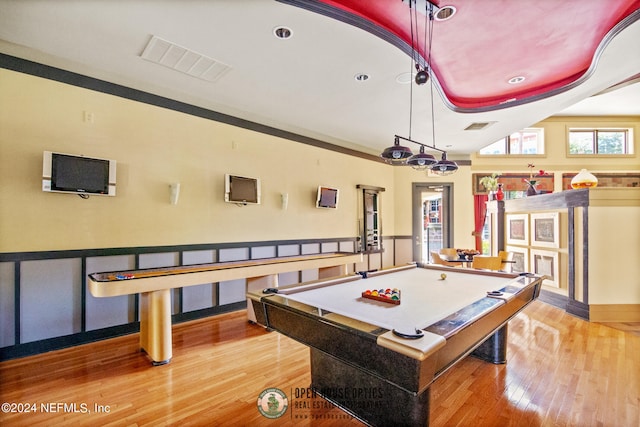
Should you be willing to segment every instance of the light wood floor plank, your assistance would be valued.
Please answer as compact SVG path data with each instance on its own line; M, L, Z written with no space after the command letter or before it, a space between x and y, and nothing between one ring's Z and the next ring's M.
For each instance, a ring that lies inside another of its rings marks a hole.
M306 388L310 384L308 348L288 338L247 323L244 311L173 326L174 359L169 365L152 367L144 354L138 352L138 335L131 335L35 356L0 363L0 402L36 403L37 413L0 413L1 426L228 426L326 426L363 425L321 398L295 397L295 390ZM535 302L510 322L507 365L493 365L468 357L437 380L432 387L431 426L518 427L561 426L584 427L636 427L640 425L640 335L636 324L622 324L617 330L606 324L589 323L541 302ZM282 418L271 420L261 415L257 408L258 396L264 389L276 387L287 393L290 408ZM86 406L90 413L69 412L73 403L81 410ZM95 405L101 405L110 412L97 413ZM48 405L59 412L42 412ZM319 406L303 409L293 405Z

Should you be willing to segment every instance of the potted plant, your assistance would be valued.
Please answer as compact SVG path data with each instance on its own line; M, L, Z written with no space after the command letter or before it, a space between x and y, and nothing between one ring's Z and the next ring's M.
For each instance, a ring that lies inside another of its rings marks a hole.
M535 187L539 182L533 178L537 177L542 177L548 174L543 170L539 170L538 174L534 177L533 169L535 168L535 164L528 164L529 172L529 179L523 179L524 182L527 183L526 196L530 196L540 194L539 190Z
M490 199L493 199L494 192L498 189L498 173L493 173L492 175L488 175L480 178L479 183L486 189L490 196Z

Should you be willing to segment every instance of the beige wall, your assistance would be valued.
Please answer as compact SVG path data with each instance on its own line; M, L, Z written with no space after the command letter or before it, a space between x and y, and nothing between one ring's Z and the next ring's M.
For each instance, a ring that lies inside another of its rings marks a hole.
M340 237L355 237L357 233L357 183L387 188L382 194L384 235L395 235L393 170L390 166L156 107L60 83L0 69L0 252L40 251L73 249ZM42 192L41 187L42 155L45 150L117 160L117 197L92 196L86 201L75 195ZM262 181L262 205L241 207L224 202L224 173L259 177ZM336 211L315 208L315 197L318 184L340 188L340 205ZM174 206L169 203L169 183L181 182L179 202ZM283 210L281 193L289 194L288 208ZM85 120L85 111L92 114L93 122Z
M589 224L589 303L597 305L620 304L636 304L636 321L640 321L640 262L637 261L640 256L640 188L625 188L623 189L598 189L590 191Z
M412 235L412 183L453 183L453 198L454 218L453 222L454 246L461 248L475 248L475 239L471 234L474 230L474 214L470 166L461 166L459 170L454 174L442 177L429 175L424 171L420 172L408 167L394 167L395 211L395 231L397 235Z
M382 194L383 235L412 235L411 189L414 182L446 182L454 184L454 246L474 247L471 173L479 171L524 172L528 162L536 162L536 167L557 173L556 186L560 183L560 173L585 167L591 170L640 170L638 156L615 158L608 162L565 157L566 128L585 124L609 126L616 124L634 127L637 153L640 117L621 117L605 121L583 118L549 119L535 125L545 127L547 154L533 160L525 157L493 158L472 156L473 167L464 166L455 174L445 177L430 176L407 167L393 167L129 100L6 70L0 71L0 252L7 252L269 240L356 236L358 211L356 184L386 187ZM42 153L46 150L114 159L118 162L117 198L93 196L88 201L72 195L41 192ZM263 203L259 206L240 207L223 202L225 172L258 177L262 180ZM316 209L313 201L319 184L340 187L340 205L337 211ZM181 182L180 202L175 207L169 203L169 184L173 182ZM288 209L282 210L281 193L289 194ZM85 112L91 113L94 121L85 121Z

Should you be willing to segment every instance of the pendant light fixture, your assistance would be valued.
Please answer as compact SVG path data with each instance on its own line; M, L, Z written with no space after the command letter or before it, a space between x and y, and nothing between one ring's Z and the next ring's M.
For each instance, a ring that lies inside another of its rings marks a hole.
M410 148L400 145L399 137L395 136L394 145L385 149L381 155L387 162L392 163L405 163L407 158L411 157L413 154Z
M431 63L431 56L433 25L434 14L432 4L426 2L427 8L425 12L425 46L427 42L428 33L428 59L425 66L421 69L416 58L418 53L414 43L414 21L417 30L417 11L413 12L413 5L417 0L409 0L409 6L411 29L411 75L414 65L416 70L415 83L420 86L430 81L432 136L433 145L424 144L411 139L413 95L413 86L410 87L409 130L409 139L395 134L394 145L385 149L380 156L388 162L394 164L410 165L417 170L424 170L428 169L439 175L448 175L458 171L458 166L455 162L448 160L446 151L436 148L433 90L433 79ZM400 140L411 142L420 146L419 153L414 155L409 148L400 145ZM439 161L431 154L426 153L425 149L442 153L442 157ZM419 37L417 37L419 45Z
M436 158L431 154L425 153L425 146L421 144L419 153L412 156L407 160L407 164L417 170L424 170L428 169L432 165L437 162Z
M455 173L458 169L458 165L454 162L447 159L447 153L443 150L441 160L431 165L430 168L432 172L442 176ZM433 73L433 69L431 65L432 46L434 13L433 12L433 4L428 4L428 20L425 24L428 22L428 59L427 61L429 73ZM431 113L432 135L433 148L435 148L436 140L434 106L434 100L433 81L435 76L431 75L430 82L430 95Z

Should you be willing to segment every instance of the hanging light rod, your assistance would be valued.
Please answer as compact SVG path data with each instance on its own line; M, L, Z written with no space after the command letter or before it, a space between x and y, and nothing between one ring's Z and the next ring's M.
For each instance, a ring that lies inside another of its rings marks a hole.
M394 135L395 138L409 142L416 144L429 149L432 150L437 151L441 153L446 153L446 150L439 149L436 147L432 145L425 144L414 140L397 135Z
M411 6L413 3L415 10L422 14L426 14L426 10L431 6L434 13L434 16L437 21L442 21L447 20L451 18L456 14L457 10L455 6L449 5L442 5L438 6L433 2L426 0L402 0L402 2Z
M433 145L424 144L411 139L413 96L412 83L410 87L409 120L409 138L394 135L394 145L385 149L381 154L382 158L389 163L399 165L407 165L417 170L427 170L438 175L443 176L455 173L459 168L455 162L447 159L447 151L436 148L436 139L434 109L433 78L429 78L432 72L431 59L434 12L434 5L426 0L402 0L408 2L411 27L411 64L418 71L415 82L419 85L430 82L430 93L432 136ZM428 46L426 62L422 69L418 63L420 58L416 51L420 44L419 36L416 47L414 36L414 23L416 31L418 29L417 16L417 9L412 8L419 5L425 9L425 33L424 46ZM400 140L410 142L420 146L419 154L413 154L410 148L400 145ZM425 153L425 148L441 153L441 160L437 160L432 154ZM452 12L448 17L452 16L455 11L454 7Z

